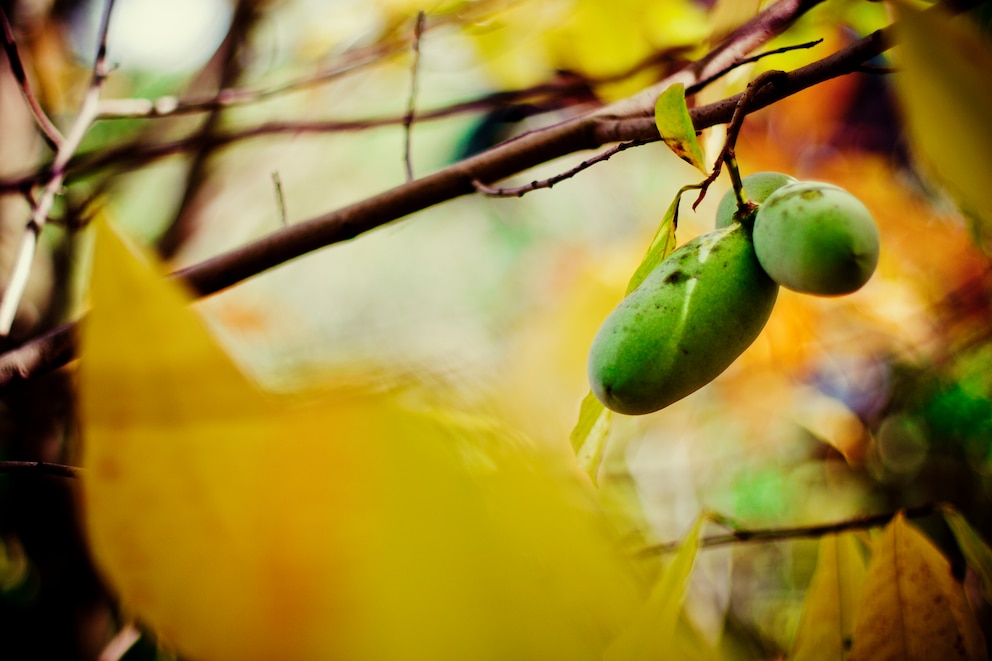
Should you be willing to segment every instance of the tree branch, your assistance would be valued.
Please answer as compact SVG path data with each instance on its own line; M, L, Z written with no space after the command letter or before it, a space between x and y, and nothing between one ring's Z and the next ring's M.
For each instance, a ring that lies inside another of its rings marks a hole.
M425 19L425 11L419 11L416 18L412 48L412 59L410 79L410 86L407 109L403 119L404 147L403 153L406 176L407 181L411 181L415 178L413 169L411 152L412 144L412 126L414 122L418 89L418 79L420 59L420 43L424 31Z
M0 6L0 24L2 24L4 48L7 54L9 65L45 141L53 151L58 151L64 139L58 129L46 115L32 90L17 47L14 32L4 9Z
M817 2L794 0L780 0L733 33L724 44L696 63L676 73L634 97L568 121L524 135L434 173L400 185L388 191L330 213L285 227L262 239L173 273L173 277L185 281L198 296L214 293L322 247L347 240L415 212L476 191L475 180L486 186L561 156L618 142L638 141L647 142L659 140L653 116L654 99L660 91L676 81L691 84L721 70L783 30ZM881 30L819 61L780 76L775 85L763 87L749 98L747 112L752 112L829 79L856 71L863 63L885 51L892 44L891 29ZM27 376L23 368L25 353L31 357L62 355L40 347L70 331L61 329L0 356L0 386ZM729 122L742 97L738 95L690 110L696 130ZM44 369L58 366L34 360L32 369Z
M9 333L28 281L39 237L65 177L67 164L79 146L96 116L98 100L108 73L106 61L106 42L111 14L115 0L107 0L101 20L99 44L92 72L91 82L78 114L68 133L59 145L48 180L30 218L26 224L11 276L0 299L0 336L5 336Z
M476 182L485 186L561 156L617 142L651 142L659 139L653 116L649 108L628 117L615 116L611 106L576 119L527 134L436 172L334 212L292 225L255 242L174 273L200 295L211 294L314 250L349 239L430 206L478 191ZM779 77L774 86L764 86L749 98L746 112L753 112L825 80L850 73L865 61L886 50L890 41L882 30L822 60ZM690 110L694 125L699 130L730 121L743 95L736 95L722 101ZM681 72L670 78L685 78Z
M900 512L888 512L879 514L859 517L833 523L787 528L739 529L727 533L701 538L699 544L700 548L709 548L741 543L758 542L766 543L800 539L811 539L853 530L864 530L885 525ZM946 504L929 504L900 511L908 518L920 518L942 512L951 508ZM639 551L644 555L659 555L677 551L682 545L681 541L647 546Z
M80 469L76 467L65 465L39 461L28 461L2 460L0 463L0 473L23 473L53 475L55 476L73 478L79 477L80 473Z
M594 165L608 160L616 154L631 148L647 144L645 141L631 141L618 144L586 160L564 172L543 180L537 180L523 186L508 188L494 187L484 184L477 180L473 180L473 185L479 192L492 197L521 197L525 194L540 189L551 188L555 185L572 177Z

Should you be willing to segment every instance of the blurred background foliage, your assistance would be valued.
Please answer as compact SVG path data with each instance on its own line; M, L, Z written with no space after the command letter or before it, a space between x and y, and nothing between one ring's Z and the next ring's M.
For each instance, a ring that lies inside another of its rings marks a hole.
M107 82L103 99L208 98L220 88L261 89L354 64L353 70L255 103L158 119L112 119L95 124L67 181L16 324L14 345L80 312L75 274L87 259L71 229L102 204L122 227L158 251L178 269L292 224L376 194L405 181L402 119L410 99L414 16L424 9L429 25L419 44L417 113L508 91L530 90L472 103L468 111L412 125L413 171L420 176L516 134L630 94L698 55L759 9L760 2L545 0L375 0L207 0L171 3L119 0L109 37L110 59L119 65ZM879 222L883 248L879 269L868 285L852 296L825 300L782 291L769 325L750 350L710 386L657 414L615 421L602 488L639 501L648 542L677 539L703 507L714 509L748 527L807 525L946 500L991 538L992 357L989 259L954 206L914 165L888 76L869 71L825 83L748 117L737 151L743 173L773 170L844 186L866 203ZM384 380L411 377L435 384L457 407L494 413L547 444L565 444L585 391L585 352L602 318L616 304L674 193L699 175L658 143L632 149L552 188L505 200L475 196L452 201L351 241L318 251L196 304L243 367L273 390L292 390L333 378ZM0 644L49 658L89 658L108 600L88 566L65 479L0 474ZM700 556L688 608L699 631L738 648L744 658L770 658L788 648L815 559L815 543L790 541L710 550ZM5 0L36 95L59 126L70 122L89 81L99 2ZM65 462L73 458L72 371L59 371L4 390L0 404L0 457ZM701 104L735 94L762 68L791 69L824 56L890 21L884 4L837 0L817 7L769 47L824 39L814 48L771 57L726 76L689 101ZM0 179L12 182L50 161L6 65L0 76ZM0 200L0 278L6 279L29 207L7 188ZM694 213L684 201L678 234L680 244L712 227L716 203L730 184L722 177ZM550 176L589 156L580 154L543 165L508 186ZM926 527L954 561L957 551L936 520ZM723 138L715 128L701 136L712 158ZM217 139L261 126L271 132L242 140ZM315 122L354 121L350 130L318 129Z

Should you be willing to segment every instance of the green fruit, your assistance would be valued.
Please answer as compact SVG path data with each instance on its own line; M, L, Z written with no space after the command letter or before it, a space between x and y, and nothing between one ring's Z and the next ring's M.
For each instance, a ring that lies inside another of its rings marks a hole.
M656 411L696 391L719 375L755 340L770 315L779 287L768 277L757 262L748 232L739 222L695 238L669 255L606 317L592 343L587 369L593 392L608 409L625 414L643 414Z
M789 175L777 172L759 172L743 177L742 182L746 200L756 204L761 204L774 192L785 185L797 182L797 180ZM726 192L719 202L716 213L716 228L728 226L734 221L733 216L737 209L737 201L733 189Z
M771 195L757 210L753 231L753 243L758 260L770 277L782 286L798 292L827 296L848 294L862 287L873 274L879 255L879 233L871 214L859 200L839 187L819 182L801 182L784 186Z

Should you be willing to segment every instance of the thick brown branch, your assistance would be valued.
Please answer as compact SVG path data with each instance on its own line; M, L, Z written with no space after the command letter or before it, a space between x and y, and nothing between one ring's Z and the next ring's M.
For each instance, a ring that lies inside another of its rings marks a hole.
M597 111L582 118L524 136L420 179L408 182L385 193L325 215L290 226L256 242L175 273L201 295L214 293L306 253L348 239L435 204L475 192L474 180L487 185L558 157L581 150L598 148L609 143L635 141L646 142L659 140L653 116L620 118ZM852 72L862 63L884 51L889 43L884 32L880 31L820 61L776 78L776 84L763 87L749 99L748 112L752 112L826 80ZM690 113L698 130L730 121L742 97L738 95L719 102L693 109Z
M476 192L473 180L488 185L561 156L618 142L638 141L645 142L659 140L652 113L655 97L664 87L675 82L694 82L724 68L784 29L817 2L793 0L782 0L736 31L727 42L698 63L679 72L637 96L561 124L520 136L488 151L339 210L281 229L268 237L177 272L174 277L184 280L199 296L214 293L298 257L331 244L344 241L430 206ZM749 113L831 78L851 73L866 61L886 50L890 42L886 31L879 31L820 61L784 75L772 86L766 86L749 100ZM697 130L730 121L741 95L690 111ZM24 361L17 353L0 356L0 386L25 374L21 368L11 369L7 360ZM32 355L52 355L36 346Z

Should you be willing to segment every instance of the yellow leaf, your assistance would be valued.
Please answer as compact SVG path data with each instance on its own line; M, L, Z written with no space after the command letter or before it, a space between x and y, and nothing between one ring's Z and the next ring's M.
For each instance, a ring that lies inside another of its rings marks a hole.
M712 43L718 43L735 29L755 16L760 10L760 0L717 0L712 7L710 19L711 31L710 39Z
M971 526L960 512L952 509L945 509L943 514L946 522L951 529L968 565L978 576L980 580L983 594L987 600L992 600L992 550L984 539Z
M837 535L828 535L821 540L816 568L804 601L802 616L790 657L794 661L841 661L846 658L853 631L854 614L861 595L861 589L866 571L865 560L856 536L851 533Z
M477 659L542 658L598 659L641 601L643 590L631 561L622 555L596 502L558 453L544 452L503 432L498 425L469 424L462 418L408 408L398 394L336 389L311 400L274 398L254 387L214 343L183 292L140 261L105 224L97 223L90 313L81 336L80 403L84 448L82 490L86 530L94 561L127 610L190 659Z
M707 171L702 150L697 139L694 126L685 102L685 86L681 82L667 87L658 97L655 108L655 120L660 136L669 148L680 158L698 169L705 175Z
M692 569L699 549L699 537L706 515L700 515L686 536L676 555L660 573L645 603L632 619L628 627L609 648L604 657L605 661L628 661L670 659L683 642L677 639L684 599Z
M989 83L989 73L992 69L992 45L962 18L954 19L934 9L923 12L898 4L897 36L901 45L901 73L896 76L896 87L908 124L913 147L929 168L930 172L954 197L963 210L975 219L980 233L987 234L992 230L992 188L988 184L988 172L992 162L992 127L988 121L992 113L992 87Z
M854 636L849 661L922 661L960 659L987 659L982 633L961 586L952 576L948 561L921 532L907 524L901 512L886 528L875 543L854 628Z

